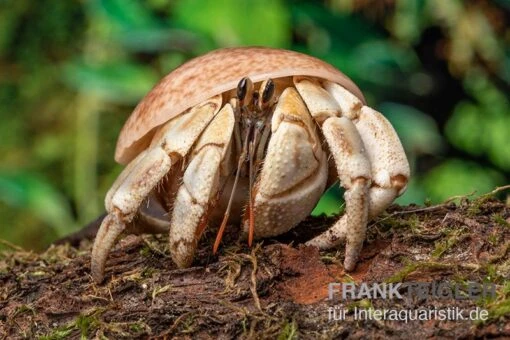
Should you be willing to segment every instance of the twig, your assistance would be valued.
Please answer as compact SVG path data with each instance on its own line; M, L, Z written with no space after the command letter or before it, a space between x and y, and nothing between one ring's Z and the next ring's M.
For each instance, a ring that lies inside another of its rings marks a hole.
M3 239L0 239L0 244L2 244L15 250L21 252L25 252L27 251L22 248Z
M251 255L244 255L244 257L246 257L251 261L253 268L251 274L251 281L250 290L252 294L255 304L258 310L262 312L262 310L259 297L257 291L257 281L256 277L257 269L257 262L256 253L260 248L260 243L258 243L257 246L252 249Z
M505 190L510 189L510 185L504 185L506 186L497 187L492 191L488 193L481 195L481 197L490 197L500 192Z
M251 275L251 280L252 284L250 288L251 291L255 302L255 304L259 311L263 311L262 310L259 298L257 291L257 279L256 281L257 264L256 251L260 248L260 244L258 244L257 247L254 247L251 254L250 258L253 266L253 269Z
M499 250L497 253L489 257L488 260L489 263L494 263L505 257L508 252L510 249L510 242L507 241Z
M483 226L478 222L472 219L465 217L462 216L457 213L447 213L441 222L442 224L448 220L452 220L463 224L474 229L477 228L483 228Z
M395 216L408 214L438 210L444 208L454 200L459 199L465 198L471 196L475 194L474 190L473 192L465 195L459 195L453 196L441 203L427 207L401 211L394 212L385 217L380 219L376 221L378 223ZM485 195L490 195L506 188L510 188L510 184L507 186L497 188L492 192Z
M166 331L161 334L162 337L164 337L168 335L173 333L181 322L182 322L182 320L192 314L193 312L190 311L180 315L181 316L177 317L171 327Z

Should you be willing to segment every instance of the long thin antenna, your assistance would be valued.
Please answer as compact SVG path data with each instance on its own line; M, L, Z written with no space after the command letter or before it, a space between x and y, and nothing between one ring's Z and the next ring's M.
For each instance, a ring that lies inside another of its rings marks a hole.
M215 254L221 242L222 237L226 227L230 214L231 207L236 189L238 181L240 174L240 170L243 164L245 159L248 152L247 147L248 149L248 139L250 135L249 129L246 134L244 143L242 151L239 159L235 177L233 185L226 210L221 224L217 234L215 242L213 248L213 254Z

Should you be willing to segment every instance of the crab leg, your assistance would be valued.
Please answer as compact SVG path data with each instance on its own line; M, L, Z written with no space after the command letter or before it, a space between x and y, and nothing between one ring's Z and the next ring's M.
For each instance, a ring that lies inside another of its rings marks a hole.
M200 234L208 219L210 202L214 202L220 186L220 182L229 176L221 176L222 161L229 161L231 157L226 157L230 149L235 122L234 113L230 104L226 104L205 130L195 146L189 163L183 177L183 182L178 191L174 204L169 233L171 256L175 263L182 268L191 265Z
M297 91L293 88L287 88L281 95L272 117L271 126L272 134L262 169L253 189L254 237L256 238L274 236L287 231L308 216L323 192L327 181L327 159L315 130L315 125ZM249 232L249 214L245 213L243 227L245 233Z
M322 248L328 248L338 244L344 237L346 238L346 250L344 266L347 270L353 270L357 261L365 238L369 206L367 199L371 176L370 165L360 137L353 123L345 117L330 117L322 125L323 133L333 155L341 185L346 190L344 196L346 204L345 214L326 232L318 236L307 243ZM347 225L348 231L345 237L343 232Z
M372 175L370 163L361 138L354 124L345 117L340 117L340 106L327 92L316 83L308 78L294 78L296 87L307 105L311 115L322 127L323 133L335 163L341 186L346 189L344 196L346 204L345 214L327 231L308 242L307 244L323 248L331 248L346 239L346 252L344 266L348 271L354 269L365 238L369 207L367 200L370 183Z
M125 231L133 233L138 233L154 231L154 228L144 228L144 224L132 224L133 219L138 213L141 204L180 158L186 155L196 139L211 120L219 109L222 101L221 96L216 96L172 120L160 129L154 137L149 149L143 152L125 168L106 196L105 205L108 214L101 225L93 245L91 261L91 269L92 275L96 282L101 282L104 276L104 269L107 256L119 236Z
M397 197L405 191L410 173L409 164L402 145L394 129L387 119L380 113L367 106L363 106L359 99L340 85L330 82L325 82L324 87L338 103L341 107L342 114L353 121L363 141L371 165L373 177L370 192L370 201L369 220L374 218L387 208L393 201Z
M368 161L364 166L371 170L371 182L368 195L368 220L372 219L384 210L399 195L404 192L409 174L409 166L401 144L394 130L387 120L378 112L362 104L359 99L337 84L329 82L324 83L324 88L310 79L302 78L295 78L295 84L307 104L312 115L320 123L325 121L323 126L324 134L337 164L337 168L343 187L345 182L342 178L344 170L341 169L335 156L335 152L340 146L342 139L332 138L335 129L331 130L327 123L333 118L342 114L344 128L347 128L358 136L351 141L360 147L359 151L364 154ZM347 239L345 266L348 270L353 270L358 255L354 248L348 244L362 242L361 236L365 234L366 222L363 222L363 230L349 218L349 207L347 213L329 230L306 243L323 248L330 248ZM348 207L349 205L347 198L348 192L346 192L346 202ZM353 122L347 124L346 119ZM339 122L338 117L333 120ZM358 238L357 242L352 238ZM359 229L357 233L354 229ZM342 131L338 128L338 132Z

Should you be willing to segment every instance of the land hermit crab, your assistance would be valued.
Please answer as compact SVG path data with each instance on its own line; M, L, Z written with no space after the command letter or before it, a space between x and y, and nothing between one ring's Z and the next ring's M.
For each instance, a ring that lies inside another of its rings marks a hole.
M207 225L220 225L213 251L217 249L226 226L239 221L250 245L254 239L278 235L288 231L309 215L327 188L338 180L345 191L345 214L329 229L306 243L321 248L330 248L346 241L344 268L354 270L363 245L368 221L383 211L399 195L405 191L410 172L409 165L399 138L390 123L378 112L365 105L365 99L356 85L341 72L325 62L307 55L287 50L253 47L216 50L187 62L169 74L146 95L126 122L118 139L115 158L120 164L127 164L107 194L105 201L107 214L97 234L92 251L92 276L99 283L103 278L106 259L111 248L122 233L168 232L172 259L180 267L190 266L200 237ZM159 206L166 212L167 221L151 216L146 209L152 205Z

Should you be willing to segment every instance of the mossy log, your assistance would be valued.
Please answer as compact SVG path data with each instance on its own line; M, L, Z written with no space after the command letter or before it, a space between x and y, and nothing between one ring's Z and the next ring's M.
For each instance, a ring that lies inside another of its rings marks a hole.
M510 337L510 206L488 195L474 200L463 199L434 206L394 206L371 224L360 262L353 273L345 273L342 266L343 250L322 251L299 244L326 229L334 222L335 217L311 217L287 234L275 239L265 240L249 249L232 226L225 237L224 245L215 257L210 253L215 231L208 231L201 242L193 268L177 269L169 257L165 236L126 236L111 253L107 264L106 281L98 285L91 279L89 266L91 241L84 238L78 247L67 245L52 246L42 254L24 251L5 242L0 257L0 338L123 338L144 337L211 338L289 338L377 337L418 338ZM371 299L332 301L328 299L328 284L334 282L430 282L435 281L461 285L467 282L492 283L496 288L495 297L483 299L430 298L425 300ZM436 319L406 322L390 320L354 320L353 307L384 310L421 309L457 307L463 310L484 309L488 314L487 320L440 320ZM343 321L331 320L329 309L334 306L348 310Z

